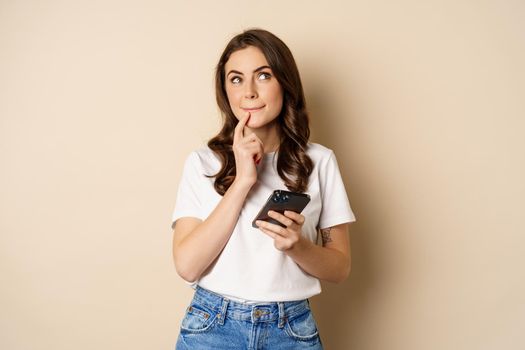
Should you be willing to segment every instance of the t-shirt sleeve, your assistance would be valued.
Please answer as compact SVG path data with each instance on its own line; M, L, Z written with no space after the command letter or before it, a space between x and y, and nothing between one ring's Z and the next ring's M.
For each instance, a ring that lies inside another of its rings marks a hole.
M200 159L197 153L194 150L187 158L184 164L182 175L179 183L174 211L173 210L171 225L173 230L176 220L182 217L194 217L203 220L202 199L203 198L200 192L202 190L205 177L200 165Z
M327 160L322 166L320 177L321 191L322 207L319 222L319 229L322 229L345 223L357 221L351 208L337 162L335 155L331 150L330 155Z

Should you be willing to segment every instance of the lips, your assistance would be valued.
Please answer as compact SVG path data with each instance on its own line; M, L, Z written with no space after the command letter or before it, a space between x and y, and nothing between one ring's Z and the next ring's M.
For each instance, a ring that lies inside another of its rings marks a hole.
M260 110L266 106L260 106L262 107L246 108L241 108L245 111L250 112L255 112Z

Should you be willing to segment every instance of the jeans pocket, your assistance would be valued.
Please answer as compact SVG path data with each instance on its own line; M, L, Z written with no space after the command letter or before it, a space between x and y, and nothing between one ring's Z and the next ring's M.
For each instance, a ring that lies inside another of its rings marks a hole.
M196 333L204 332L210 329L214 325L217 318L217 313L211 308L201 305L192 302L188 308L186 309L186 313L181 323L181 331Z
M316 323L312 313L309 309L307 311L300 315L292 319L288 319L285 326L285 332L291 337L296 340L301 341L310 341L319 339L318 335L319 335Z

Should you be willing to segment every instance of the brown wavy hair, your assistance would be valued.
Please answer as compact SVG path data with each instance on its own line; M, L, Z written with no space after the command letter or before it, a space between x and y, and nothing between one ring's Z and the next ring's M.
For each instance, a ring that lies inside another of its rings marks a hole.
M208 141L208 145L220 158L222 166L218 173L208 177L215 177L214 188L220 195L224 194L234 181L236 174L235 157L232 149L234 130L238 121L230 107L225 88L225 66L232 53L250 46L256 47L261 50L281 87L283 92L283 107L277 118L278 132L280 136L280 143L277 160L277 171L289 190L297 192L304 192L307 187L309 177L313 169L313 162L306 152L308 142L310 134L309 122L303 89L296 63L290 50L283 41L273 34L265 30L255 28L246 30L232 38L222 53L215 71L215 80L216 100L221 112L223 120L223 126L219 133Z

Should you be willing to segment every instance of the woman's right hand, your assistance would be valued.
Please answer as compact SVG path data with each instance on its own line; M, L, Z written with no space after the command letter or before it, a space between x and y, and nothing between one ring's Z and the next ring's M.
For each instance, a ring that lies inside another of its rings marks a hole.
M236 165L236 175L235 182L251 187L257 182L257 174L256 165L262 160L264 153L263 144L256 134L252 133L248 135L244 136L244 128L251 116L249 112L238 123L234 131L233 149Z

